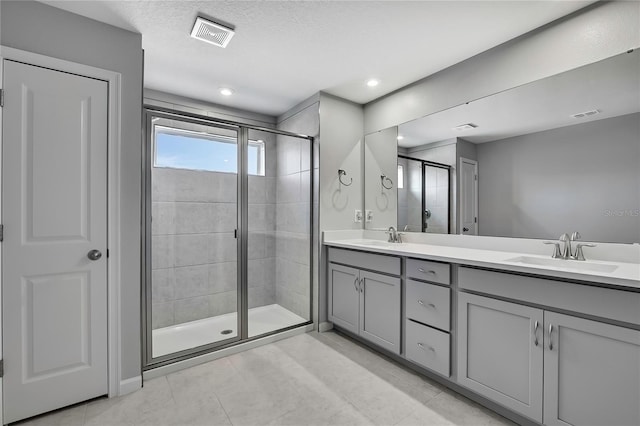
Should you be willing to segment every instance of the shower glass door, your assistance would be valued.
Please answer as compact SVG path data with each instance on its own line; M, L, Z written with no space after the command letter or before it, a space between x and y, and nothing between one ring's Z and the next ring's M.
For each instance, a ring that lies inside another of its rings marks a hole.
M238 129L231 126L215 126L197 121L158 114L148 114L147 175L151 182L147 187L147 208L152 214L146 229L150 248L147 252L150 263L150 283L147 287L147 320L151 325L147 330L151 343L147 357L159 360L189 352L195 348L215 347L239 339L238 242L236 235L238 227Z
M276 130L256 128L228 122L218 123L210 118L148 107L145 111L147 140L145 158L145 271L144 312L146 323L144 330L144 369L151 368L308 323L311 319L312 223L312 139Z
M248 337L250 338L310 321L311 294L311 194L312 190L310 141L307 139L248 129L248 214L247 221L248 237L247 252Z

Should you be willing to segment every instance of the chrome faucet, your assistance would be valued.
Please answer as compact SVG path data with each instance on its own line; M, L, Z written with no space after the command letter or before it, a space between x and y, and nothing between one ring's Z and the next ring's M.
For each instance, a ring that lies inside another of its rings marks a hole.
M583 251L583 247L596 247L596 244L576 243L575 252L572 249L572 243L582 238L579 232L575 231L570 236L566 233L561 235L558 242L545 241L544 244L554 244L554 253L552 254L552 258L558 258L568 260L575 260L582 261L586 260ZM560 243L564 243L563 250L560 249Z
M387 232L389 235L388 242L392 242L393 243L397 242L397 239L398 237L396 229L392 226L390 226Z

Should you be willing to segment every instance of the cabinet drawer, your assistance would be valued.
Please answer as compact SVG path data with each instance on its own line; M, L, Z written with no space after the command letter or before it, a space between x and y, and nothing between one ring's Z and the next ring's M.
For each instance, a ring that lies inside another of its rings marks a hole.
M334 248L330 248L328 254L329 262L338 263L364 269L371 270L388 274L397 275L401 275L401 259L398 257L362 252Z
M406 263L407 273L407 277L449 285L450 283L450 265L446 263L442 263L424 260L414 259L409 258Z
M407 318L447 331L450 329L450 290L449 288L407 279L406 293L405 298L406 314Z
M628 323L640 326L640 293L568 282L558 281L464 267L459 267L458 272L458 284L460 288L522 301L529 303L557 308Z
M450 376L450 335L448 334L414 322L406 319L406 358L413 362L448 377Z

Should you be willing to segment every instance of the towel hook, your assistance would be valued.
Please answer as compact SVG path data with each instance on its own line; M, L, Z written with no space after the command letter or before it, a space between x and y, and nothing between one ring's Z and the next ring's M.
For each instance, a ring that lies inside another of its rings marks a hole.
M349 186L352 184L353 180L353 178L350 178L349 184L342 181L342 176L346 176L346 171L342 169L339 169L338 172L338 177L340 184L344 185L345 186Z
M392 189L393 185L393 181L385 175L383 175L385 174L381 175L381 184L383 188L388 189ZM387 181L389 182L389 186L387 186L385 185L385 181Z

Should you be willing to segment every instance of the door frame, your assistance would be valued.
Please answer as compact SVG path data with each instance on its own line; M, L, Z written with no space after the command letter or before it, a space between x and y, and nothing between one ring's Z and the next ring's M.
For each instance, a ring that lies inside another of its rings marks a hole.
M474 165L474 173L477 178L474 181L474 190L475 194L473 206L473 214L476 219L475 228L475 234L471 235L478 235L479 221L478 208L479 210L478 202L479 198L478 193L478 184L479 180L478 173L478 161L462 157L459 157L459 170L457 182L461 182L463 162ZM463 196L462 191L457 191L460 193L458 210L460 210L457 215L458 234L462 235L462 230L463 228L462 223L463 219L462 208L463 202L462 204ZM460 184L460 189L462 189Z
M0 63L4 64L5 59L104 81L108 83L107 156L107 245L108 249L107 262L107 323L108 373L107 378L108 396L112 397L132 391L140 387L141 377L135 378L137 383L130 383L132 379L121 381L121 354L120 350L121 334L121 302L120 298L121 282L120 200L121 170L120 166L121 134L121 74L116 72L64 60L0 45ZM2 147L2 117L0 111L0 147ZM1 337L3 332L0 326L0 357L2 357ZM0 423L2 420L2 399L0 398ZM0 66L0 88L2 88L2 66ZM1 292L1 261L0 263L0 296ZM0 377L0 397L1 393L2 381ZM0 188L0 203L2 197ZM0 304L0 319L2 313Z

